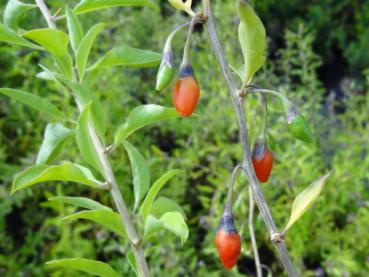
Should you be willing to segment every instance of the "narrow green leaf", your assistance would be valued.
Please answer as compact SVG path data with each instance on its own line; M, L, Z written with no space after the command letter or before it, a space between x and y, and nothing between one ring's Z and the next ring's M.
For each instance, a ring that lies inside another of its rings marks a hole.
M67 53L66 55L62 56L53 56L53 58L60 71L64 73L67 78L72 79L73 73L73 60L71 56Z
M323 176L316 180L312 183L296 197L293 203L292 209L291 213L290 218L283 232L284 233L307 211L311 206L317 198L321 192L325 184L332 173L332 171L327 174Z
M22 36L30 39L39 44L48 51L55 56L59 57L67 55L68 46L69 42L69 38L67 34L59 30L45 28L47 29L37 29L29 31L23 34Z
M18 23L24 13L31 9L32 9L38 6L31 4L26 4L17 0L9 0L4 10L3 17L4 25L12 29L17 30L18 28Z
M137 68L153 67L159 65L161 61L162 55L158 53L152 51L139 49L123 46L118 48L114 48L97 61L92 67L86 70L94 70L100 68L111 66L125 66Z
M156 4L149 0L83 0L75 7L74 11L76 14L80 14L93 11L100 9L102 9L120 6L146 6L156 10L160 10L159 9Z
M0 94L2 94L12 98L13 99L20 102L21 103L33 108L39 111L47 114L53 117L54 119L64 121L68 120L64 114L60 111L52 104L47 100L43 98L33 94L19 90L12 89L6 88L0 88Z
M240 22L238 30L238 35L242 50L244 59L244 81L246 84L250 83L254 75L261 67L265 63L266 40L266 34L264 26L262 22L250 5L242 0L238 0L237 11L241 21Z
M0 23L0 42L5 42L13 44L15 44L28 47L40 50L41 48L37 45L30 42L17 34L16 32Z
M56 267L62 267L69 268L89 273L95 275L103 277L119 277L119 276L110 265L107 264L100 261L84 259L80 258L71 258L69 259L65 259L53 260L46 263L48 265Z
M181 213L177 212L166 212L160 219L166 229L170 231L181 238L183 244L188 238L189 232L188 227Z
M141 199L142 199L149 188L150 184L150 180L149 169L145 159L141 153L132 145L128 141L123 141L123 144L128 154L129 159L131 164L133 178L134 194L135 201L134 202L134 209L136 209Z
M91 210L83 211L64 217L63 220L67 220L84 219L92 221L101 225L110 231L114 232L123 237L125 237L125 233L123 225L121 219L120 215L117 213L112 211L99 209L95 209L97 210Z
M97 98L95 94L92 93L89 88L84 85L68 80L63 80L65 84L69 87L78 98L84 109L88 103L92 101L91 108L91 118L98 134L103 141L105 140L106 125L105 114L103 113L103 109L101 103Z
M96 188L100 187L103 184L95 178L89 169L80 165L67 162L65 162L59 165L50 166L42 164L29 167L14 178L12 189L12 194L21 189L23 189L35 184L48 181L60 181L73 182L82 184Z
M155 182L152 186L147 194L145 199L141 206L141 211L140 209L141 216L144 222L149 214L152 204L156 197L158 193L166 183L170 179L177 174L181 172L180 170L170 170L162 176L157 180Z
M84 35L84 32L82 27L78 19L74 13L73 10L72 11L68 5L66 8L66 14L68 31L70 38L71 46L75 54L77 53L77 50L82 39Z
M135 272L136 276L139 276L139 274L137 270L137 266L136 261L134 255L132 251L129 251L126 256L129 264L130 264L131 267L134 272Z
M84 197L73 197L63 196L60 196L56 197L52 197L48 199L50 201L59 202L72 205L78 207L80 207L92 210L106 210L111 211L113 210L109 207L104 205L92 199Z
M93 143L90 132L90 121L91 123L90 116L91 102L86 105L77 122L76 134L77 142L80 152L84 160L102 173L104 172L101 168L99 158Z
M41 163L47 164L53 161L62 150L67 142L73 135L73 130L66 128L62 124L58 123L49 123L45 130L43 141L37 156L36 164L43 164Z
M87 33L83 38L77 51L76 57L77 61L77 66L79 75L79 79L81 83L83 80L85 69L90 51L95 40L97 36L101 31L104 26L103 22L98 24L94 25Z
M186 220L186 216L182 208L176 203L172 200L168 198L161 196L160 195L153 203L149 212L149 214L158 218L159 218L164 214L167 212L172 212L176 211L181 213Z
M153 104L148 104L137 107L131 112L127 118L125 123L119 126L115 134L114 143L119 144L121 140L125 139L134 132L139 129L162 120L166 120L174 118L178 118L178 114L174 108L170 108L157 105Z
M145 240L149 240L153 235L160 231L164 229L164 225L160 220L153 216L149 215L147 218L146 222L145 220L144 234L144 238Z

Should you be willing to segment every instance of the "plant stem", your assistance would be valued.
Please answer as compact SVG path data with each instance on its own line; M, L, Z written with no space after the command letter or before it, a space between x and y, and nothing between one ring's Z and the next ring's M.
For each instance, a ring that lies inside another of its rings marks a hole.
M254 207L255 205L252 193L251 187L249 187L249 216L248 223L250 235L253 251L256 269L257 275L257 277L262 277L262 270L261 266L260 261L255 235L253 223L254 219Z
M181 67L190 64L190 57L189 55L191 43L191 39L194 27L198 19L196 14L192 19L189 27L185 44L183 53L183 57Z
M138 271L141 277L149 277L150 273L146 261L140 239L137 234L130 214L122 196L117 183L111 166L106 153L105 147L99 138L93 125L90 121L88 125L89 133L100 162L105 180L111 187L110 191L115 204L120 216L129 240L130 240L132 251L135 257ZM36 3L41 11L50 28L56 29L56 26L51 17L50 12L43 0L36 0ZM76 97L76 99L77 105L81 113L84 108Z
M172 41L175 36L178 32L179 31L183 28L190 24L191 24L191 20L180 25L175 27L168 36L165 43L164 48L164 52L172 51Z
M228 190L226 203L225 208L225 210L231 211L232 209L232 198L234 186L234 183L238 172L241 168L240 164L239 166L238 164L234 169L230 178L229 182L229 186Z
M280 257L281 261L289 276L298 276L295 270L284 242L280 237L266 201L260 187L259 183L256 178L254 170L252 165L250 148L248 138L248 131L245 119L245 114L242 103L239 96L239 91L233 78L227 61L224 54L218 37L210 6L209 4L208 11L208 19L206 24L213 50L218 61L218 63L228 87L237 119L239 129L239 133L242 149L243 168L245 171L256 203L260 211L262 217L270 234L274 244Z

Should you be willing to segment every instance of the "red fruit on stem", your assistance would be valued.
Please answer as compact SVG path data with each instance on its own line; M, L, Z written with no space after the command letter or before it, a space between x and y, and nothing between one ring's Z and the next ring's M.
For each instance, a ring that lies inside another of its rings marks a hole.
M254 146L252 156L252 160L255 172L257 177L259 181L263 183L267 182L271 172L273 164L273 157L267 146L264 142L261 142L257 141Z
M200 91L198 83L194 77L192 68L189 64L180 69L180 73L179 78L175 83L173 90L173 104L177 112L182 116L187 117L191 115L194 111L198 102Z
M240 255L241 249L241 240L238 234L233 221L233 215L229 212L225 212L222 217L220 227L217 232L215 239L216 248L217 248L220 259L223 265L227 269L231 269L237 262Z

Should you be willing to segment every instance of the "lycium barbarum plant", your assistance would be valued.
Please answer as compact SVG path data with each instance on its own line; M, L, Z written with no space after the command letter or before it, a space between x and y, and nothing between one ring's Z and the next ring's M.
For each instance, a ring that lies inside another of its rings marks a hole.
M173 102L175 109L151 104L141 106L134 109L123 124L116 129L113 142L107 147L106 142L107 127L98 97L93 93L93 80L98 78L100 70L113 66L146 67L160 65L155 88L160 91L169 85L175 74L171 41L177 31L189 23L184 23L172 32L166 43L163 56L155 52L123 46L111 50L89 66L89 55L94 42L106 25L98 23L85 33L78 19L81 14L115 6L145 6L158 9L150 0L112 1L81 0L74 8L65 7L63 16L53 17L43 0L36 0L36 5L27 5L15 0L8 0L4 24L0 24L0 41L48 53L52 66L39 65L42 70L36 77L57 83L59 89L74 97L78 119L59 109L49 101L31 93L9 88L0 88L0 93L31 107L49 116L53 120L45 129L44 139L39 151L36 164L26 169L14 178L12 193L39 183L51 181L73 182L96 189L109 191L118 212L91 199L80 197L58 197L57 201L79 207L84 210L64 217L66 221L83 218L98 223L130 244L131 251L126 254L127 261L138 276L151 276L144 252L150 246L150 238L162 230L169 230L186 242L188 229L181 211L166 208L160 216L151 214L152 207L160 204L155 200L159 191L168 180L179 172L175 169L166 173L151 186L149 170L144 157L127 139L141 128L161 120L191 115L197 106L200 90L189 57L193 28L196 23L202 23L209 34L210 42L229 90L237 119L242 147L242 167L235 167L225 209L215 241L223 265L227 268L232 268L240 257L241 241L235 227L231 210L233 185L237 169L242 169L248 178L251 193L259 209L283 264L289 276L297 276L283 239L288 229L303 215L320 193L330 173L318 179L296 197L288 223L282 232L278 231L257 180L267 181L272 167L272 157L266 145L266 111L264 117L265 127L254 148L254 155L251 154L243 103L250 94L274 95L280 98L284 105L288 127L293 136L305 142L315 141L304 118L287 98L275 91L261 88L251 84L254 75L262 66L265 60L266 32L260 19L248 3L241 0L237 1L237 10L240 20L238 34L244 60L241 71L235 71L241 79L239 85L234 80L220 44L210 6L210 0L203 0L203 11L198 13L192 10L192 0L168 0L175 8L186 12L191 18L181 66L173 90ZM123 144L131 164L133 176L133 207L128 207L121 193L109 160L109 154ZM78 258L49 261L52 266L67 267L104 276L118 276L117 272L108 264L93 260ZM18 19L22 14L35 7L39 8L49 27L23 31L18 28ZM74 141L85 164L83 165L68 161L57 163L58 154L64 150L69 139ZM66 20L67 32L58 28L57 20ZM140 233L136 230L137 225L144 232ZM253 246L255 258L259 255ZM261 266L256 260L256 267Z
M151 185L149 169L146 159L135 146L129 142L130 136L144 127L160 121L179 117L174 109L152 104L142 105L133 110L122 125L118 126L111 144L107 144L107 124L99 98L93 90L93 80L98 80L103 70L113 66L125 66L139 68L144 68L158 65L162 57L159 53L125 46L113 48L94 62L89 56L95 42L106 26L102 23L98 23L85 32L80 23L80 15L114 6L146 6L153 9L159 9L154 3L148 0L142 1L102 1L82 0L74 7L54 7L64 14L58 16L58 20L65 20L67 24L59 24L43 0L36 0L36 5L28 5L16 0L9 0L4 15L4 24L0 24L0 41L28 48L32 51L40 51L48 53L47 59L41 61L40 67L41 71L36 77L56 84L59 90L74 99L76 112L71 114L67 113L69 106L60 109L46 99L40 97L35 94L11 88L0 88L0 93L39 111L49 117L52 121L45 128L44 137L37 156L36 164L25 169L13 179L12 193L41 183L54 181L84 185L93 190L110 192L116 211L92 199L84 197L61 196L48 199L64 205L71 205L81 210L62 218L66 222L82 219L97 223L107 231L116 234L117 243L123 242L122 249L129 249L124 253L126 262L138 276L149 277L150 271L144 252L152 247L152 238L162 231L172 232L184 242L188 239L188 230L182 210L178 205L174 208L158 201L157 195L161 189L171 178L180 173L180 170L170 170ZM130 195L122 195L111 164L109 154L120 145L124 147L132 168L132 199L128 199ZM86 258L65 257L64 259L48 261L50 267L70 268L101 276L123 276L106 263ZM30 30L24 30L17 27L21 14L38 7L49 27ZM162 66L163 74L157 85L161 90L169 82L174 72L171 67L170 42ZM73 142L84 161L82 165L72 161L57 161L61 152L67 153L68 142ZM132 207L126 204L126 200L132 200ZM66 30L59 29L60 26L67 26Z

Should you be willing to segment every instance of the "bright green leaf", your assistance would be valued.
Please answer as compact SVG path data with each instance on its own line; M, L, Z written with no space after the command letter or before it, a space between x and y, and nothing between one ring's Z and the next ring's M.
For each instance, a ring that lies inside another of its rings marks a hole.
M29 31L23 34L22 36L30 39L39 44L48 51L55 56L58 57L66 56L67 54L68 46L69 42L69 38L67 34L59 30L46 28L47 29L37 29Z
M181 213L182 214L184 218L186 218L185 214L182 208L176 203L172 200L168 198L161 196L156 199L153 203L149 212L149 214L154 216L158 218L160 217L167 212L172 212L176 211Z
M63 80L65 83L73 92L78 98L83 108L85 108L88 103L92 101L91 108L91 118L98 134L103 141L105 140L106 124L105 117L101 103L97 98L96 95L91 92L89 88L84 85L68 80Z
M92 221L101 225L108 230L116 233L123 237L125 237L125 233L123 225L121 219L120 215L117 213L112 211L99 209L95 209L97 210L91 210L83 211L64 217L63 220L67 220L84 219Z
M73 182L82 184L96 188L99 188L102 184L102 182L98 181L93 175L89 169L80 165L67 162L65 162L59 165L50 166L42 164L29 167L14 178L12 189L12 194L19 190L30 186L39 183L49 181L60 181Z
M160 220L165 228L181 238L183 244L188 238L189 232L187 224L185 222L184 218L181 213L174 211L176 212L168 212L163 215L160 219Z
M76 133L77 143L81 154L84 160L102 173L103 171L101 168L99 158L94 145L91 135L90 125L91 123L90 116L91 102L86 105L78 120L77 124Z
M4 25L12 29L17 30L18 28L18 23L24 13L31 9L32 9L38 6L31 4L26 4L17 0L9 0L4 10L3 17Z
M170 170L170 171L166 173L157 180L155 182L152 186L147 194L145 199L141 206L141 208L140 212L144 223L150 211L152 204L156 197L158 193L166 183L170 179L177 174L181 172L180 170Z
M76 57L77 61L77 65L79 76L80 82L82 82L89 54L93 44L97 36L101 31L104 26L103 22L98 24L94 25L87 33L83 38L77 51Z
M97 61L92 67L86 70L94 70L100 68L111 66L125 66L138 68L153 67L159 65L161 61L162 55L158 53L152 51L139 49L123 46L118 48L114 48Z
M121 142L121 140L125 139L134 132L139 129L162 120L166 120L179 117L177 113L174 108L170 108L157 105L153 104L146 104L148 105L143 105L135 108L129 115L126 120L127 121L118 128L115 134L114 143L117 144Z
M147 6L154 9L158 10L159 9L152 1L148 0L83 0L75 7L74 11L76 14L80 14L93 11L95 10L113 7L120 6Z
M129 159L131 164L133 178L134 194L135 201L134 202L134 209L136 209L141 199L142 199L149 188L150 184L150 180L149 169L146 161L142 154L132 145L128 141L123 141L123 144L128 154Z
M59 197L54 197L47 199L50 201L59 202L69 204L78 207L80 207L92 210L106 210L111 211L113 210L109 207L104 205L92 199L84 197L75 197L61 196L57 196Z
M64 147L67 141L71 138L73 134L73 130L66 128L62 124L58 123L49 123L45 130L43 141L37 156L36 164L40 164L44 163L45 164L49 163L54 160Z
M131 267L134 272L135 272L136 276L139 276L137 269L136 261L134 255L132 251L129 251L126 256L129 264L130 264Z
M71 46L75 54L77 53L77 50L82 39L84 35L84 32L82 27L78 19L74 13L70 8L68 5L66 8L66 15L67 21L68 31L70 38Z
M242 0L238 0L237 11L241 21L240 22L238 30L238 35L242 50L245 64L244 65L244 81L246 84L250 83L254 75L261 67L265 63L266 40L266 34L264 26L262 22L250 5Z
M80 258L71 258L69 259L65 259L53 260L46 263L48 265L58 267L62 267L69 268L89 273L95 275L103 277L119 277L119 276L110 265L107 264L100 261L84 259Z
M6 88L0 88L0 94L2 94L12 98L13 99L22 103L39 111L47 114L51 116L55 119L64 121L67 120L67 119L64 114L60 111L52 104L47 100L43 98L33 94L26 92L18 90Z
M13 44L15 44L32 48L40 50L41 48L37 45L30 42L17 34L16 32L0 23L0 42L5 42Z
M327 174L323 176L316 180L312 183L296 197L293 203L291 214L290 218L283 232L284 234L307 210L309 209L321 192L325 184L332 173L332 171Z
M153 216L149 215L147 218L146 222L145 220L144 234L144 238L145 240L149 240L151 236L152 236L159 231L163 230L164 229L164 225L160 220Z

